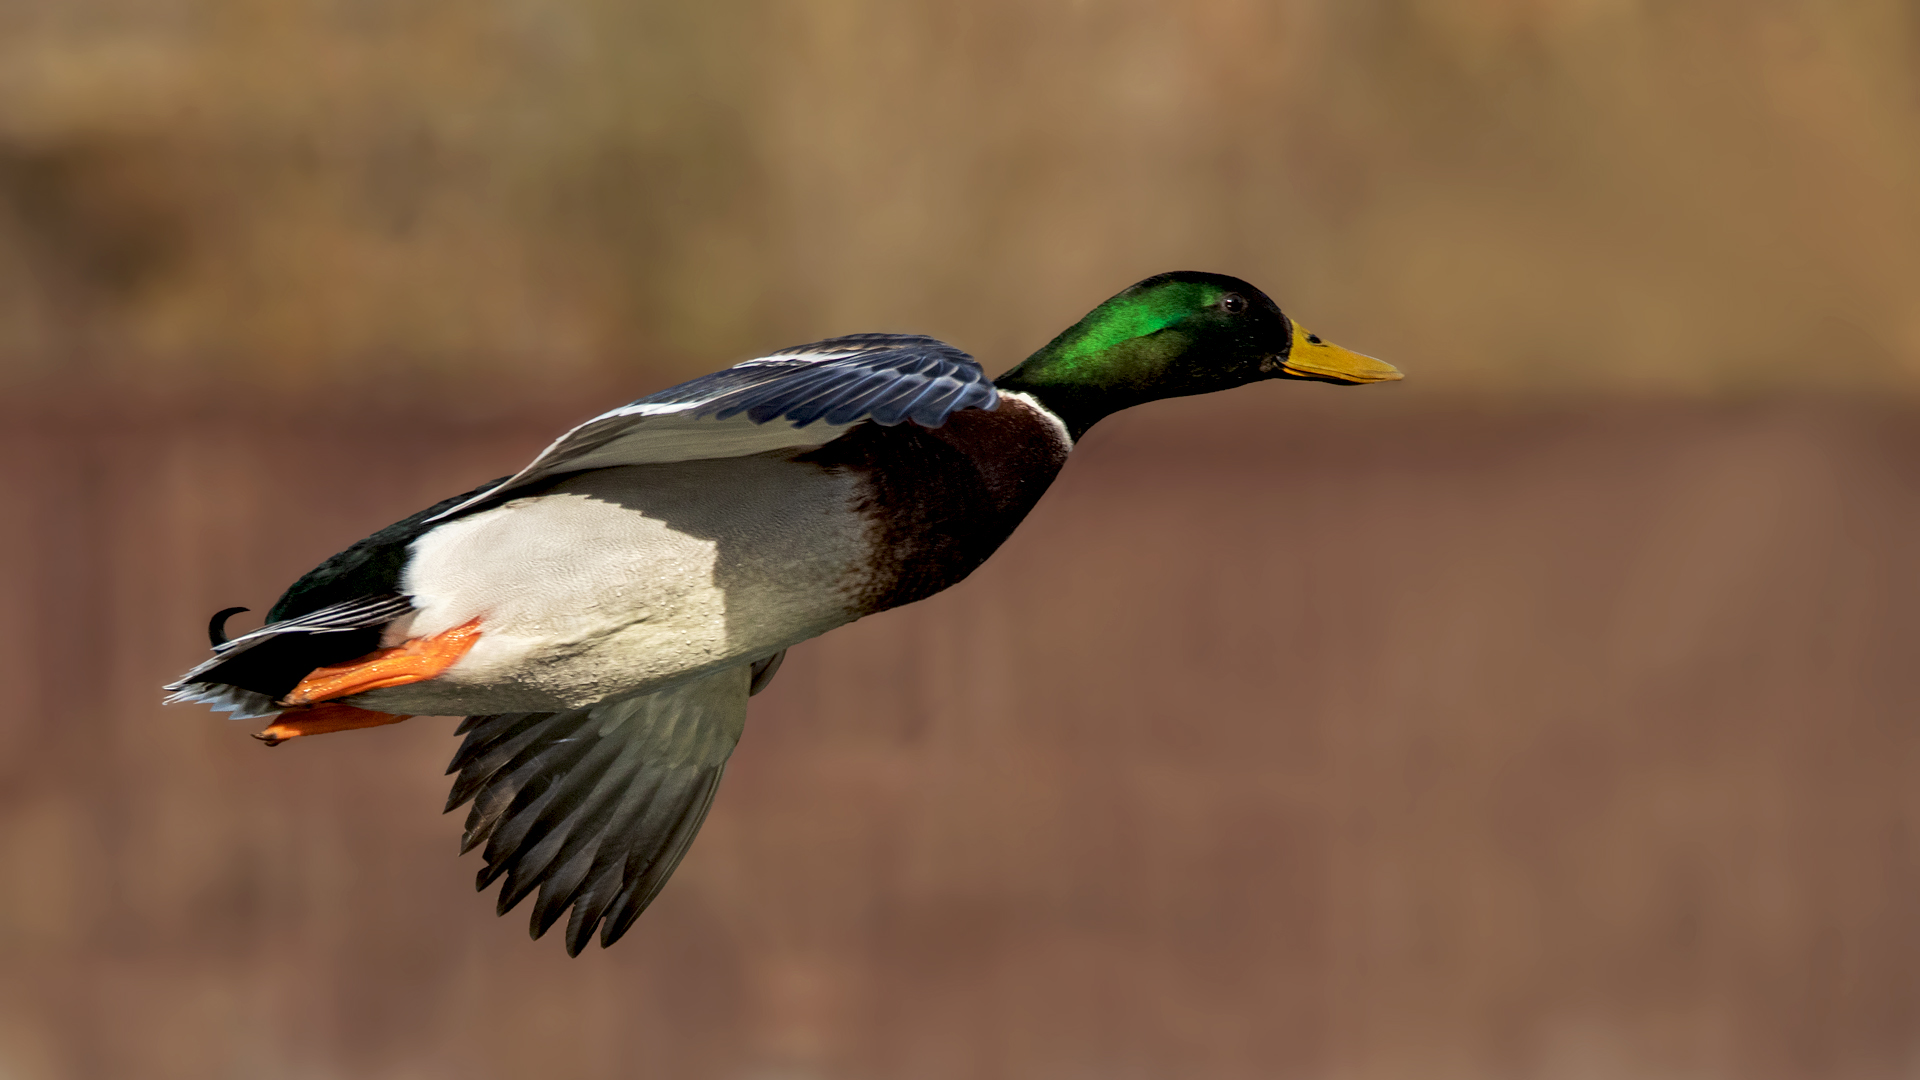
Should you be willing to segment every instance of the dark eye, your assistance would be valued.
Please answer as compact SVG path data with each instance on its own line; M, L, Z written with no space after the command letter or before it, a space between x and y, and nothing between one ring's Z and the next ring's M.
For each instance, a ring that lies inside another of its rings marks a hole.
M1247 301L1242 297L1236 294L1228 294L1219 301L1220 308L1227 314L1234 315L1243 313L1247 308Z

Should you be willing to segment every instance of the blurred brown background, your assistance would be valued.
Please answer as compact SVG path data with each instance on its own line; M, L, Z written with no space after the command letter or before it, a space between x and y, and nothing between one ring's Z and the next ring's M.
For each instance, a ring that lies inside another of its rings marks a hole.
M1920 1075L1920 677L1910 655L1920 620L1920 198L1920 7L1896 0L1097 0L672 4L633 0L0 0L0 546L0 679L15 692L0 719L0 1078L1328 1078L1876 1078ZM1026 528L969 583L801 647L761 698L710 823L671 886L624 942L573 961L474 894L443 800L451 721L432 719L264 751L223 718L159 706L157 686L202 656L207 613L271 598L319 558L429 501L513 469L562 427L614 403L779 345L855 330L930 331L1004 369L1120 286L1175 267L1243 274L1327 337L1402 365L1409 382L1361 390L1277 384L1138 410L1097 428Z

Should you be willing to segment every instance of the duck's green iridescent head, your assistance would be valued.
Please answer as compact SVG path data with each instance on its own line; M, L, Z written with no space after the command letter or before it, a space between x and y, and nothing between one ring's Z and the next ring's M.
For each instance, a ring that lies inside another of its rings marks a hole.
M1265 294L1239 278L1202 272L1172 272L1149 278L1112 297L995 383L1002 390L1030 393L1065 421L1075 439L1105 415L1151 400L1213 392L1272 377L1353 384L1401 379L1401 373L1383 362L1328 344L1291 321Z

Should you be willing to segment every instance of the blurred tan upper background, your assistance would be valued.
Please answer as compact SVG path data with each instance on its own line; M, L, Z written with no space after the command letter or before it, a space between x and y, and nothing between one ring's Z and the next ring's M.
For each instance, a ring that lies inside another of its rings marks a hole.
M1910 389L1920 384L1919 13L1903 1L1291 0L679 4L585 0L19 0L0 6L0 353L8 381L93 377L140 384L238 380L291 388L468 379L539 385L610 372L637 391L784 343L866 328L930 331L976 352L992 371L1011 364L1121 285L1168 268L1218 269L1251 278L1314 329L1400 363L1433 389L1695 392L1803 385Z
M1920 1076L1920 562L1920 6L1894 0L820 0L0 0L0 720L0 1080L696 1078L727 1080L1680 1080L1874 1080ZM1327 338L1402 366L1407 382L1362 389L1281 383L1135 409L1096 427L1030 520L983 569L948 593L799 645L753 712L710 819L675 878L625 940L573 960L477 895L443 802L453 722L437 717L263 750L224 716L159 704L159 686L205 655L205 616L234 603L261 611L298 574L383 524L520 465L558 431L609 406L777 346L866 329L935 333L1002 371L1125 284L1170 268L1241 274Z

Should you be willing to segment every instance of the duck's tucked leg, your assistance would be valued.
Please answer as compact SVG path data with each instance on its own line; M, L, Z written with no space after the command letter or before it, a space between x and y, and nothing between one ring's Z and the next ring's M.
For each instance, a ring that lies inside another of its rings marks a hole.
M372 690L409 684L433 678L457 662L479 639L479 622L478 618L432 637L411 639L399 646L376 651L353 661L314 669L278 703L287 706L309 705Z
M253 735L270 747L290 739L302 736L391 724L406 720L410 716L376 712L338 703L326 703L279 714L269 726Z

